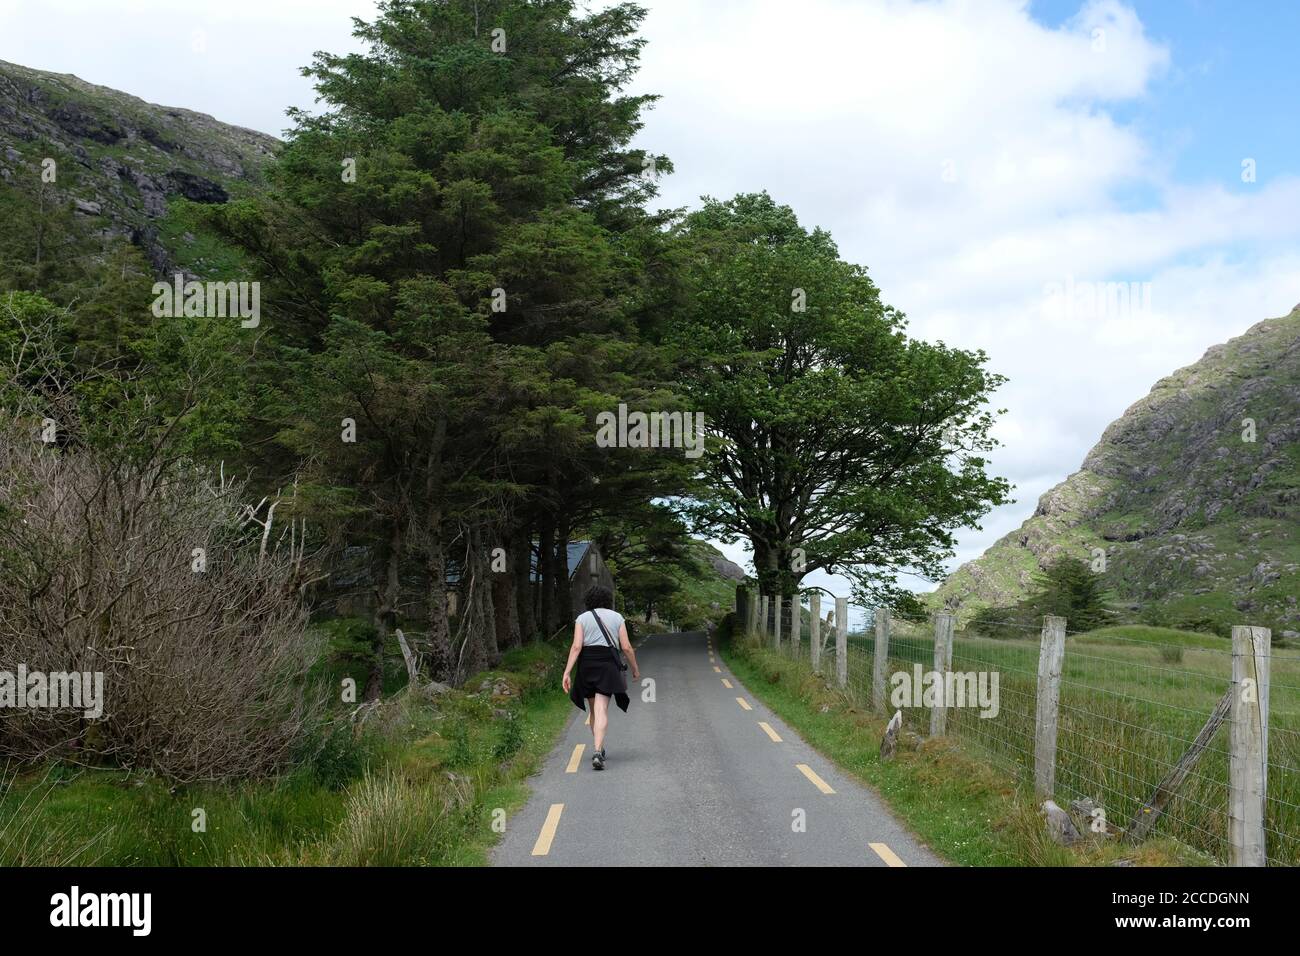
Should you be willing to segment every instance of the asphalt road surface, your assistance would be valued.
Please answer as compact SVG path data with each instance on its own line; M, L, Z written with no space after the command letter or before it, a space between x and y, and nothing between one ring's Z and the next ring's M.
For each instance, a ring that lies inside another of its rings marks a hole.
M511 818L492 859L501 866L567 866L590 865L665 866L690 865L860 866L943 865L942 861L896 821L877 795L839 772L758 701L726 668L703 632L648 636L636 649L643 679L653 678L655 702L642 701L642 689L628 679L632 703L626 715L611 704L606 770L597 773L591 768L592 736L583 714L576 709L559 745L548 757L541 773L530 780L534 793L524 808Z

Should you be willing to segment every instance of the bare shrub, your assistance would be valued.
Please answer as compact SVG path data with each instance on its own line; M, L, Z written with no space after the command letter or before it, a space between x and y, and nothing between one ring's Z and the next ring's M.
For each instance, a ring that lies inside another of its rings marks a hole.
M311 727L320 703L306 676L319 653L301 599L304 552L298 534L270 535L270 518L240 503L245 488L169 451L165 436L146 439L137 420L125 420L117 449L74 440L88 425L78 420L77 384L65 380L58 366L25 350L0 378L5 407L0 416L0 671L103 672L103 717L88 720L79 709L0 708L0 755L31 761L54 755L75 761L150 768L177 781L195 781L269 774L287 763ZM56 419L67 442L42 442L42 422ZM148 401L138 400L122 406L147 410Z

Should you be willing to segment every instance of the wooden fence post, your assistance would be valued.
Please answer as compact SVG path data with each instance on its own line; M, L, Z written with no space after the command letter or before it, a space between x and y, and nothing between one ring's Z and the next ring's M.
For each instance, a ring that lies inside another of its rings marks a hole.
M947 705L947 683L946 675L951 671L953 635L955 616L949 613L940 613L935 616L935 631L933 661L934 672L939 675L940 685L940 699L936 706L931 709L930 737L943 736L946 731Z
M811 664L815 673L820 671L821 638L820 633L820 596L819 592L814 592L809 596L810 606L810 654Z
M1271 631L1266 628L1235 625L1232 629L1232 668L1233 692L1230 715L1229 806L1229 840L1232 866L1267 866L1265 819L1268 714Z
M1038 675L1035 733L1035 765L1034 769L1035 791L1038 796L1050 797L1054 791L1060 685L1065 646L1066 620L1060 616L1045 616L1041 636Z
M886 713L885 700L885 688L891 625L890 612L889 608L875 608L875 641L873 661L872 692L872 702L874 710L881 714Z
M847 686L848 663L847 646L848 627L847 616L847 598L836 597L836 665L838 685L842 688Z
M781 648L781 624L782 608L784 603L782 594L778 593L774 596L774 648L779 652Z
M768 633L768 611L769 597L766 595L762 595L760 601L760 617L759 634L760 642L765 643Z

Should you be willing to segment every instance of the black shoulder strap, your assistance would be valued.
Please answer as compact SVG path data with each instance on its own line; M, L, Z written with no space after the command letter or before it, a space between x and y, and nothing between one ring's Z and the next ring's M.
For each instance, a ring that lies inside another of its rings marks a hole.
M599 628L606 641L614 653L615 657L619 664L620 668L626 669L622 656L618 647L611 638L596 609L592 609L590 612L594 617Z
M591 613L607 643L613 648L616 646L611 639L605 626L599 616L596 609L592 609L589 613Z

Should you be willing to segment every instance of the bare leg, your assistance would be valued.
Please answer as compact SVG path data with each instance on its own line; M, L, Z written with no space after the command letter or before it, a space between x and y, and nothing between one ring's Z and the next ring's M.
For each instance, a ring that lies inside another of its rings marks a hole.
M597 751L603 751L608 721L608 708L610 696L598 693L595 698L595 704L593 724L594 746Z
M595 710L594 698L586 698L587 710L587 716L585 722L586 726L593 727L593 718Z

